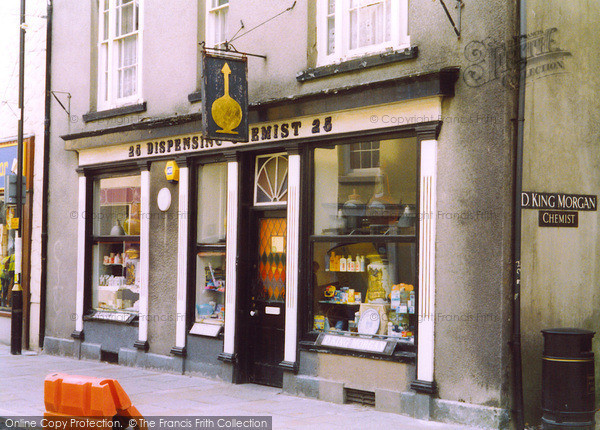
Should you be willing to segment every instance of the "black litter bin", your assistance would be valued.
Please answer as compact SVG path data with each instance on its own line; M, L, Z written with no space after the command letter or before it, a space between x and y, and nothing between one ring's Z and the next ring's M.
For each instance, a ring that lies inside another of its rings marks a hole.
M592 351L592 339L595 333L591 331L572 328L543 329L544 347L542 362L542 428L548 430L552 429L591 430L595 428L594 412L595 398L594 355Z

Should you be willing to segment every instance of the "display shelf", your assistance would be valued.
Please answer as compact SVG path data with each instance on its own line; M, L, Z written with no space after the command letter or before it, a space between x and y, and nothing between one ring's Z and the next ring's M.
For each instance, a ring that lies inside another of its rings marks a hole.
M327 301L322 300L318 302L322 304L340 305L355 306L360 306L361 303L360 302L354 303L345 303L341 302Z

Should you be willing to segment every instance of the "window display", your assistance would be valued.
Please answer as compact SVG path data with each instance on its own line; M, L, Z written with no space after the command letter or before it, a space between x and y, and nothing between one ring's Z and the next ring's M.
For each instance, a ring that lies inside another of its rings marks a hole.
M313 267L313 301L312 330L318 332L396 338L401 342L413 343L416 324L416 235L415 220L417 196L417 164L416 139L397 139L363 144L339 145L333 148L317 148L314 152L315 178L313 234L311 240ZM368 151L371 163L356 163L356 148L362 148L361 157Z
M140 175L98 179L94 184L94 202L92 264L92 308L96 310L125 312L134 314L139 311L140 277L139 267L140 253Z
M15 261L14 241L16 230L11 228L11 220L14 216L14 207L6 207L3 198L0 202L0 285L1 289L0 300L0 311L10 311L12 304L12 289L14 281Z
M225 312L224 301L226 284L225 273L225 257L227 185L227 163L216 163L201 166L198 170L198 208L197 231L196 260L196 295L195 318L196 324L192 331L197 334L212 335L218 334L218 330L212 330L201 325L215 325L221 327L224 323Z

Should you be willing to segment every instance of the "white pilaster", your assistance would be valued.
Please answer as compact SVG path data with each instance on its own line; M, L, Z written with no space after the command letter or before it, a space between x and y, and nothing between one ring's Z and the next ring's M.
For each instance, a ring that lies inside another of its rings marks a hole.
M76 313L75 328L76 332L83 332L83 326L84 299L85 277L86 233L86 220L87 178L83 175L79 175L78 205L78 212L77 261L77 275L76 298Z
M139 318L138 340L142 343L148 341L148 331L149 287L148 283L149 279L149 245L150 223L150 174L149 170L141 170L141 198L140 231L140 295Z
M177 275L177 294L176 337L176 348L185 349L186 341L186 307L188 264L188 210L189 188L189 166L181 166L179 174L179 188L178 223L178 252Z
M437 140L424 140L421 145L420 202L419 273L419 309L417 375L418 381L434 382L434 351L435 307L435 253L436 231L436 188L437 166Z
M238 203L238 171L239 167L237 161L229 161L227 167L228 171L227 182L227 216L226 220L227 224L226 243L226 281L225 304L224 348L223 353L233 355L235 351L236 298L237 288L236 269L238 224L237 226Z
M291 364L296 362L297 339L298 295L299 253L300 200L300 155L296 154L291 154L288 158L288 191L287 214L287 238L286 261L286 294L285 331L284 362Z

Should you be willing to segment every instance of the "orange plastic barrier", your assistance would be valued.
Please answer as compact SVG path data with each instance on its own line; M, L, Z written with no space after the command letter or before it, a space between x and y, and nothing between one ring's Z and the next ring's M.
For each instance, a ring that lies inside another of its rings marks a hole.
M127 394L116 380L56 373L46 376L44 384L44 400L46 408L44 426L48 428L75 429L82 430L87 428L96 430L121 428L125 429L135 421L136 427L141 429L145 428L144 420L139 412L132 404ZM122 424L115 427L113 421L118 421ZM60 426L55 426L58 421L62 422Z

